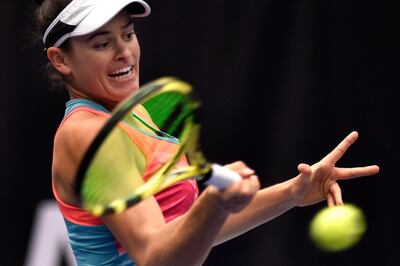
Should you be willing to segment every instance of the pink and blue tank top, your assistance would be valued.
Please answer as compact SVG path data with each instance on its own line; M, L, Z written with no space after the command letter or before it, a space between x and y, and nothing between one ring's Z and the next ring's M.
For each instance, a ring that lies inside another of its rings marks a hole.
M78 266L95 266L106 265L131 266L135 264L118 242L109 230L103 223L101 219L93 216L83 209L63 202L59 197L53 185L53 192L66 225L70 244L74 253ZM137 168L143 169L143 178L145 181L151 178L152 173L176 146L176 139L161 137L152 134L126 124L120 124L121 127L138 147L141 151L144 158L140 163L145 162L146 165ZM166 222L168 222L185 213L191 206L196 199L199 193L197 185L195 181L189 180L181 182L162 191L155 196ZM102 106L92 101L84 99L74 99L67 102L64 118L59 127L60 129L65 121L78 112L89 112L106 118L110 116L110 112ZM145 120L146 115L139 113L135 108L135 114ZM183 158L179 164L187 165L187 161Z

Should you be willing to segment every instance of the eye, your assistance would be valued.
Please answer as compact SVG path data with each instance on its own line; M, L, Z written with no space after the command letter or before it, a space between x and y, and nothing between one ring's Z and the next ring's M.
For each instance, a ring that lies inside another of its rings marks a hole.
M103 50L108 48L110 46L110 42L104 42L97 44L93 47L95 47L95 49L99 50Z
M124 39L128 41L132 40L135 34L135 33L133 30L125 34Z

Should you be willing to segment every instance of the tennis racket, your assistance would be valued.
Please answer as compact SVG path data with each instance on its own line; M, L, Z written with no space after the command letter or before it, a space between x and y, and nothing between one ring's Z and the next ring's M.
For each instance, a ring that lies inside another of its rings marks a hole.
M145 199L182 180L194 178L202 185L213 185L221 189L227 188L232 182L242 179L238 174L217 164L208 162L199 147L200 122L197 113L201 103L193 97L191 84L172 77L165 77L143 85L138 92L133 94L116 106L105 124L98 133L86 152L78 168L75 189L80 198L81 206L96 216L100 216L112 213L119 213ZM150 132L160 137L175 141L176 149L166 162L162 163L145 183L137 166L138 162L138 148L129 137L125 131L120 128L120 123L132 123L132 121L141 124L141 130ZM144 107L150 116L154 125L133 112L136 107ZM176 167L184 155L190 164L184 167Z

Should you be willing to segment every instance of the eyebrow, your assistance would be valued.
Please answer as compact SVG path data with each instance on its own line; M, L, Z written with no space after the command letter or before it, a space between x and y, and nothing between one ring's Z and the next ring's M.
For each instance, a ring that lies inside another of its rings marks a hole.
M88 39L88 41L89 41L96 37L104 35L110 34L110 31L105 30L103 31L98 31L92 34ZM122 29L122 30L127 28L132 25L133 25L133 20L131 19L129 19L128 23L120 28Z

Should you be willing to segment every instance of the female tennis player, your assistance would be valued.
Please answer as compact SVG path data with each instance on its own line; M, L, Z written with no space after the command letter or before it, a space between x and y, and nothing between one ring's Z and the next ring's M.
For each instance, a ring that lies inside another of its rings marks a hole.
M100 218L93 216L79 206L79 197L74 189L76 172L86 150L109 116L110 111L131 93L139 89L140 49L133 25L133 20L151 14L149 5L141 0L44 0L38 8L36 16L47 55L50 80L65 87L69 91L70 99L66 104L65 115L55 136L52 172L53 191L68 230L71 245L78 265L200 265L204 262L212 247L246 232L276 217L294 207L309 205L326 199L329 206L343 203L337 180L345 180L378 173L378 166L339 168L334 165L358 137L357 131L350 133L336 148L316 164L298 164L299 175L285 182L261 189L255 172L244 163L240 161L224 166L239 174L243 178L222 191L213 186L207 187L200 195L195 181L184 181L170 187L119 214L104 215ZM135 154L135 174L145 182L152 175L149 167L155 165L171 152L170 145L162 145L167 140L143 135L139 129L131 128L131 141L137 144ZM135 110L151 124L151 119L143 108Z

